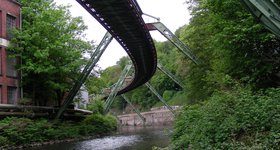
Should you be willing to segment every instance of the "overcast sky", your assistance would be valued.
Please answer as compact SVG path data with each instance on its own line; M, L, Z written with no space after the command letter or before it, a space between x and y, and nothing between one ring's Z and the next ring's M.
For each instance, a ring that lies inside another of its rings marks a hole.
M190 16L188 12L186 4L184 4L184 0L137 0L143 12L150 15L160 18L160 21L164 24L173 32L180 27L189 22ZM53 0L58 4L67 5L67 4L71 5L70 11L73 16L82 16L85 23L88 26L88 30L86 32L88 40L93 40L98 44L106 32L106 31L95 19L74 0ZM123 56L126 56L126 52L122 48L114 39L108 47L102 56L98 64L103 70L109 66L115 65L118 60ZM165 39L164 37L155 31L151 32L152 37L158 41L164 41ZM147 22L153 22L154 20L145 16L144 19Z

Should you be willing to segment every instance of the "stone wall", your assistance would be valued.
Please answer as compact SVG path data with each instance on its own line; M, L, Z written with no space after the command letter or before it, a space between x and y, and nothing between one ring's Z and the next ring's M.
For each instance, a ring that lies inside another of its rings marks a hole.
M147 112L144 112L140 114L145 118L145 125L165 125L172 124L174 119L174 114L167 109L163 109L165 110L155 110ZM135 113L132 114L120 115L119 114L118 118L121 125L128 126L137 126L144 125L144 124L141 118Z

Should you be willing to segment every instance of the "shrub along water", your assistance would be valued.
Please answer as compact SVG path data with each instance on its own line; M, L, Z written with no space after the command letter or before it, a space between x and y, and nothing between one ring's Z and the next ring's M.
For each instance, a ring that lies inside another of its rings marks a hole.
M95 114L88 116L80 123L68 121L62 122L51 122L45 119L33 120L26 118L8 117L0 121L0 148L6 146L10 146L14 145L14 146L33 143L40 142L44 142L52 140L61 140L71 138L78 138L86 136L94 136L107 134L111 132L116 130L117 125L117 121L113 116L109 115Z
M202 103L185 107L177 117L175 126L175 130L172 139L173 149L181 149L190 147L194 149L279 149L280 145L280 107L279 103L280 97L280 88L272 88L257 93L253 93L249 90L244 88L240 88L227 92L220 92L214 93L212 97L209 100Z

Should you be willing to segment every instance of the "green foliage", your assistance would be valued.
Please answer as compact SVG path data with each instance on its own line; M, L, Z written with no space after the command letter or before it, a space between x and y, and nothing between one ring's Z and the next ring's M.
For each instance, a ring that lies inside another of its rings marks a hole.
M107 134L111 132L116 130L117 124L117 120L112 116L108 115L104 116L100 114L95 114L87 117L80 123L74 122L58 122L54 123L47 120L46 119L32 120L26 118L22 118L8 117L0 121L0 149L2 146L6 146L26 144L36 142L43 142L53 140L60 140L68 138L78 138L82 136L90 136Z
M104 101L100 100L95 100L89 104L88 109L89 110L93 112L93 114L103 114L104 113L105 105Z
M172 138L173 148L178 149L190 147L194 149L277 149L280 145L280 139L279 135L280 131L280 118L279 120L280 113L279 109L280 89L269 89L255 94L250 92L250 90L244 88L240 88L230 92L217 92L207 101L201 104L186 106L180 114L176 118L175 130Z
M22 64L18 67L22 74L23 87L27 96L33 99L34 103L37 105L46 105L48 102L55 103L50 100L56 100L57 104L63 99L64 95L70 88L80 72L81 68L86 62L85 58L83 58L83 54L85 53L93 47L91 43L83 40L84 36L83 31L87 28L80 17L75 18L71 16L68 7L54 5L51 0L21 0L22 8L22 29L14 31L13 38L10 45L9 50L13 52L15 56L21 56Z
M168 101L173 97L174 93L174 91L167 90L165 91L164 91L163 95L163 99L167 101Z
M94 128L92 130L96 133L100 134L104 133L108 133L108 132L116 130L117 126L117 121L115 117L109 114L104 116L105 115L97 114L92 114L94 115L87 116L83 122L85 125L90 126L94 126Z

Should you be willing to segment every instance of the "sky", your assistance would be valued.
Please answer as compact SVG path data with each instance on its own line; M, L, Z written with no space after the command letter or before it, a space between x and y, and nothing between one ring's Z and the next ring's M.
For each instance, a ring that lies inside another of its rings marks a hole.
M137 1L141 8L144 13L160 18L161 22L174 33L178 28L188 23L190 18L190 16L185 3L184 4L185 0L137 0ZM99 44L99 43L107 31L85 10L74 0L54 0L57 4L62 5L71 5L70 11L73 17L81 16L88 27L88 30L86 30L86 38L91 41L95 41L95 44ZM126 53L116 40L113 40L107 48L97 64L99 66L103 69L107 68L107 67L115 65L118 60L122 57L127 55ZM166 40L161 34L156 31L152 31L151 34L153 39L160 41L164 41ZM155 22L155 19L143 16L145 22Z

